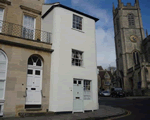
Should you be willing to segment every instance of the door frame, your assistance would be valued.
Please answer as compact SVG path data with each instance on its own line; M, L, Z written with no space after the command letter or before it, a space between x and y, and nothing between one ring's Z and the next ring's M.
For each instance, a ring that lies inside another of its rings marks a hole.
M73 104L72 113L77 112L83 112L84 113L84 90L83 89L84 89L83 85L84 83L84 79L73 78L73 93L72 91L73 95ZM82 107L83 109L78 111L75 111L74 108L74 80L79 80L83 82L81 82L82 84L81 88L82 87L82 94L83 92L82 97Z
M41 90L40 90L41 99L41 103L39 104L26 104L26 100L25 103L25 105L29 106L30 105L38 105L36 106L41 105L42 105L42 95L41 91L42 91L42 87L43 73L43 60L37 55L31 55L28 59L29 61L29 58L33 56L37 56L39 60L40 58L41 62L41 66L34 65L34 62L33 65L28 65L27 63L27 72L29 68L30 69L34 71L33 72L34 76L33 74L34 77L38 75L35 75L35 71L38 70L40 70L40 74L41 72L40 77L41 77L40 86ZM27 77L26 82L27 83L28 76L28 72L26 75L27 75L26 79ZM26 88L27 88L27 84L26 83ZM28 94L26 97L27 99ZM27 91L26 89L26 94L27 92Z

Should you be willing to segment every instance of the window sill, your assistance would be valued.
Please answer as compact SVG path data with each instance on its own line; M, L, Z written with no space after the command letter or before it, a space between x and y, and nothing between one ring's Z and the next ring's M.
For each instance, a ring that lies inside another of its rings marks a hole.
M82 30L77 30L79 29L71 28L74 30L84 33Z
M81 66L70 65L73 67L84 68L86 68Z

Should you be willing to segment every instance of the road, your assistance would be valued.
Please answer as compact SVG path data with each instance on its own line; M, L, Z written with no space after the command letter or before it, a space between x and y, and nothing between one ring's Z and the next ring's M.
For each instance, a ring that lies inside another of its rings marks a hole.
M131 115L121 118L117 118L116 120L150 120L150 99L138 99L134 100L123 98L118 98L104 97L100 97L99 104L102 105L106 105L114 107L119 107L130 111L131 113Z

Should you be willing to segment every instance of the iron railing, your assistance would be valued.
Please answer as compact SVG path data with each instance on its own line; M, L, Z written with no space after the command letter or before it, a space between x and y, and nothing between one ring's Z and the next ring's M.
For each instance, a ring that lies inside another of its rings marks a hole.
M50 43L51 33L49 32L43 31L36 29L30 29L28 28L17 24L11 23L4 21L0 21L0 34L3 34L15 37L23 38L24 39L35 40L43 42Z

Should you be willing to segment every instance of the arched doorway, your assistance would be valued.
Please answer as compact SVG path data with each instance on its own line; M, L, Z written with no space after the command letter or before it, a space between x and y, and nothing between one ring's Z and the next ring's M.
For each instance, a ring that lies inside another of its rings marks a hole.
M27 78L27 85L26 92L27 90L26 103L26 108L30 108L38 106L41 106L42 100L41 102L42 97L41 99L42 82L42 75L43 63L41 59L37 55L33 55L29 57L28 62Z
M6 55L1 49L0 52L0 99L3 100L5 99L5 90L6 82L7 72L7 68L8 60ZM0 103L0 116L2 116L3 115L3 111L4 103L2 103L4 102Z

